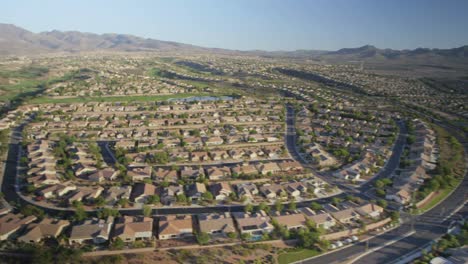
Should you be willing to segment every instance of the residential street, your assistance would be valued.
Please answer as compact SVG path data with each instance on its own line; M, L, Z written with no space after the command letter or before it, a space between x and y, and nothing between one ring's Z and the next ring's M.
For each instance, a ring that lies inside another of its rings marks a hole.
M447 229L453 220L468 217L468 206L466 205L468 185L468 171L466 171L464 178L460 184L451 195L429 211L413 219L415 233L395 243L375 251L361 258L355 263L393 263L400 257L422 246L446 233ZM365 252L366 247L366 243L359 243L350 247L340 250L335 253L322 256L312 259L301 262L303 263L313 264L328 263L347 263L352 259ZM381 235L369 240L368 249L371 250L400 237L413 228L411 222L406 217L404 224L400 227L391 232ZM452 131L452 133L463 145L466 154L468 152L468 145L458 133ZM463 205L459 212L450 216L452 212ZM438 124L444 126L448 129L453 129L443 123L438 122ZM466 157L466 164L468 164L468 157Z

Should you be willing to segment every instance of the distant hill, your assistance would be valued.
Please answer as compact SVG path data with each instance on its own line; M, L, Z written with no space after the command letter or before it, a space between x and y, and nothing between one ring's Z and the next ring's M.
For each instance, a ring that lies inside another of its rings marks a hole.
M0 55L21 55L56 52L117 51L123 52L146 51L156 51L163 52L167 51L184 52L204 52L243 55L251 55L263 57L276 57L296 59L308 59L327 62L338 62L355 61L397 63L416 63L421 64L428 63L435 64L453 62L466 64L468 56L468 46L451 49L432 49L420 48L413 50L403 50L381 49L368 45L356 48L346 48L335 51L303 50L289 51L275 51L271 52L255 50L251 51L241 51L213 48L207 48L174 42L143 38L131 35L121 34L102 34L86 33L75 31L59 31L55 30L48 32L34 33L11 24L0 24Z
M86 33L75 31L66 31L64 32L55 30L50 32L34 33L13 25L0 23L0 55L8 55L12 54L17 55L56 52L67 52L90 51L102 50L119 51L203 51L208 49L191 45L173 42L142 38L131 35L117 34L100 34Z
M436 57L443 58L447 58L464 59L468 58L468 45L457 48L449 49L437 49L419 48L412 50L379 49L371 45L366 45L358 48L346 48L335 51L328 52L321 55L321 57L326 58L341 57L341 59L354 59L358 60L375 59L388 59L392 60L401 59L411 59Z

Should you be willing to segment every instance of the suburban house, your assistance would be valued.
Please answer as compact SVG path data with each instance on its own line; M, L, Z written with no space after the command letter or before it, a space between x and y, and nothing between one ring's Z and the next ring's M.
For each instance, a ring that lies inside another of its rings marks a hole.
M210 137L203 140L205 140L205 144L206 146L219 145L223 144L223 142L224 142L222 138L218 136L213 136L215 137Z
M177 170L165 169L161 168L157 168L154 172L155 177L157 181L164 182L176 183L178 179L178 175Z
M153 231L153 218L148 217L134 216L136 217L130 216L124 216L117 219L116 221L113 239L119 237L122 241L127 242L132 242L136 240L145 239L151 239Z
M81 187L77 187L77 189L67 197L67 200L69 204L73 203L75 201L81 201L84 199L88 199L90 200L95 199L100 196L104 188L100 186L94 187L84 187L79 186Z
M256 213L248 213L240 212L232 213L236 221L239 228L241 234L246 234L250 235L252 240L257 240L261 239L262 235L271 233L274 229L273 225L271 224L271 220L265 212L261 211Z
M303 170L303 168L301 164L299 162L295 161L283 161L278 163L279 168L283 171L299 171Z
M175 202L178 195L180 195L184 194L183 187L182 185L171 185L167 187L164 187L160 192L160 196L161 202L165 205L169 205L174 202Z
M36 187L43 185L59 184L61 182L60 181L57 177L56 173L55 172L53 173L48 173L40 174L36 176L30 177L26 179L29 184L33 184Z
M142 181L145 179L151 179L151 176L152 170L151 166L147 166L143 167L136 167L128 168L127 175L132 178L133 181Z
M358 213L352 208L347 208L349 209L346 209L331 213L333 217L343 224L349 224L356 220L357 220L360 218Z
M335 220L329 213L323 212L316 213L311 209L307 207L303 207L305 208L301 208L302 213L304 214L306 218L311 220L315 223L317 228L320 227L326 230L336 225L336 221Z
M215 199L215 200L222 201L229 197L230 194L233 193L232 189L229 183L227 182L220 182L218 183L214 183L211 185L210 186L210 190L213 195Z
M300 213L288 213L280 215L274 216L272 218L277 221L279 225L284 226L289 230L296 230L305 227L306 219L304 215Z
M242 165L236 165L236 166L232 168L232 172L239 175L241 174L246 175L253 175L258 174L258 170L257 169L254 165L244 164Z
M226 235L229 233L235 233L236 231L232 217L228 212L223 214L202 214L198 215L200 232L203 232L214 235L215 234Z
M130 197L132 190L132 186L128 185L124 186L113 186L107 189L105 193L104 199L105 199L107 204L112 205L113 205L118 201L121 199L130 199Z
M204 151L194 151L190 153L190 159L192 162L209 161L210 159L208 152Z
M193 169L189 167L185 167L180 171L181 173L181 178L188 178L195 179L199 177L204 175L204 170L201 168L197 169Z
M18 237L18 241L29 243L38 243L43 239L51 237L56 238L61 234L64 228L70 225L70 222L65 220L60 220L48 218L44 218L42 221L36 224L31 224L26 227L25 235Z
M207 169L206 168L207 175L210 180L220 180L231 176L231 171L229 167L223 166L221 167L211 167Z
M248 201L250 201L254 200L254 196L257 195L258 195L259 191L257 187L254 183L240 183L236 185L238 197L246 197Z
M260 191L265 197L269 199L273 199L287 197L287 193L286 192L281 184L272 184L266 183L268 184L265 184L260 187Z
M71 182L65 182L61 184L51 185L44 188L39 191L39 194L43 196L44 198L61 197L67 194L68 192L76 190L78 188Z
M99 170L97 171L87 176L90 181L98 182L101 182L106 180L109 181L115 180L118 174L118 171L111 168L105 168L101 170Z
M356 208L356 212L365 217L375 218L379 218L380 216L384 211L385 210L381 207L377 205L371 203L367 203L367 204L360 206Z
M156 187L152 184L142 183L138 183L136 184L135 184L132 190L131 197L130 195L131 200L132 200L137 203L144 203L149 196L157 194L156 193Z
M189 196L192 200L197 201L195 200L200 200L204 192L205 193L207 190L205 184L197 182L194 183L188 186L187 190L186 192L188 198Z
M259 172L263 175L270 174L270 173L273 174L278 172L281 171L281 170L277 163L275 162L269 162L267 163L259 164L257 167Z
M108 217L106 220L94 218L89 220L84 221L84 223L79 225L74 225L72 228L71 234L69 238L69 243L72 244L76 243L81 244L84 242L92 242L95 244L100 244L104 243L108 241L112 225L114 220L113 217Z
M14 233L19 230L26 226L28 224L36 220L36 216L28 216L26 217L20 214L18 214L8 213L0 218L0 240L5 240Z
M407 188L398 189L394 188L390 188L392 189L387 190L386 199L394 201L404 205L410 203L412 196L410 192Z
M307 187L305 183L301 182L289 182L282 184L284 188L284 189L289 195L290 196L296 198L300 197L300 195L306 193L308 188Z
M189 236L193 236L192 220L192 216L190 215L174 216L176 215L168 215L166 216L161 216L159 222L159 227L158 238L161 240L176 238L180 238Z

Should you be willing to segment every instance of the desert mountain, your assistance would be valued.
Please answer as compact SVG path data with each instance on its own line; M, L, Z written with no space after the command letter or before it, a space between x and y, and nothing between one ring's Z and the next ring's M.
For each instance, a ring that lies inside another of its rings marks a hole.
M90 51L102 50L125 51L201 51L206 49L196 46L173 42L142 38L131 35L119 34L102 34L86 33L75 31L59 31L55 30L48 32L34 33L10 24L0 24L0 54L6 55L13 54L17 55L26 54L56 52L67 52Z
M413 50L403 50L381 49L368 45L356 48L346 48L335 51L328 51L306 50L269 52L265 51L238 51L222 49L208 48L174 42L145 38L124 34L103 34L85 33L77 31L59 31L55 30L47 32L34 33L11 24L0 24L0 55L20 55L57 52L104 51L154 51L199 52L222 53L252 55L267 57L285 57L297 59L309 59L329 61L348 61L352 60L361 61L415 61L422 62L426 60L436 62L452 60L465 63L468 56L468 46L450 49L432 49L420 48Z

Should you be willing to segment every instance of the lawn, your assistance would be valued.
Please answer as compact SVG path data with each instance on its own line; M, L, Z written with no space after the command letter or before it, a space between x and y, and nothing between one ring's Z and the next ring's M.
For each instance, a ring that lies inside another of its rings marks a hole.
M446 188L442 188L438 190L440 192L420 208L414 211L417 213L422 213L431 209L444 199L450 194L453 189L457 188L460 183L463 179L465 172L464 153L460 143L455 138L451 137L449 133L444 129L438 126L432 125L437 134L437 142L440 149L439 166L444 166L450 170L448 174L455 175L452 186Z
M307 249L294 249L288 252L284 253L283 253L278 256L278 263L281 264L285 264L290 263L308 258L321 254L317 250Z
M14 99L22 94L36 91L41 87L39 86L43 83L42 81L34 80L25 80L16 84L0 85L0 101L5 101Z
M33 104L58 103L70 103L93 102L123 102L138 101L145 102L158 101L162 101L167 100L173 98L177 99L180 98L185 98L195 96L202 96L207 95L214 96L218 96L217 94L197 93L198 94L186 93L181 94L165 95L159 95L137 96L126 96L92 97L77 97L63 98L43 97L39 97L34 99L29 102Z
M448 188L446 189L440 190L438 194L432 198L429 202L425 203L425 205L417 209L417 211L415 212L419 213L417 214L425 212L431 209L435 206L440 202L446 198L453 189L454 188Z

